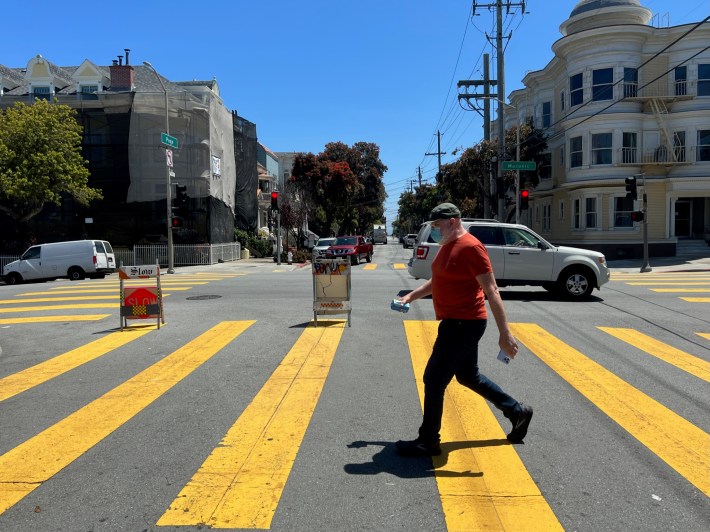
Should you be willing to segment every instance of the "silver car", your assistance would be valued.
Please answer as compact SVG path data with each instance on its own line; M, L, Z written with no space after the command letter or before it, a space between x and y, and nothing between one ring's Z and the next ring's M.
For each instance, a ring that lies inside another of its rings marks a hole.
M484 244L488 252L498 286L531 285L541 286L550 291L555 291L574 299L588 298L594 288L599 288L611 278L603 253L574 247L554 246L525 226L498 222L494 220L480 220L463 218L462 226ZM439 249L439 243L431 237L431 222L425 222L420 229L412 258L409 262L408 271L413 277L427 279L431 278L431 264Z
M335 243L336 239L335 236L331 238L320 238L316 243L312 250L313 254L313 259L321 258L325 258L325 253L327 249Z

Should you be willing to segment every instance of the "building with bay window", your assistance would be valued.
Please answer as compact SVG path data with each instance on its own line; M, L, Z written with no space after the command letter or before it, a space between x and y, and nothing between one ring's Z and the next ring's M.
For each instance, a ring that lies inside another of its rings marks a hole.
M611 259L642 256L642 225L632 220L632 212L642 210L646 199L650 256L676 255L677 246L688 240L710 239L710 48L710 22L660 27L652 23L659 20L637 0L582 0L559 27L563 37L552 45L554 56L542 70L529 72L523 79L524 88L510 93L511 107L506 108L506 126L530 119L547 134L548 151L540 168L540 184L530 193L530 208L522 213L521 221L553 242L601 250ZM637 201L627 198L624 179L636 175L639 193Z

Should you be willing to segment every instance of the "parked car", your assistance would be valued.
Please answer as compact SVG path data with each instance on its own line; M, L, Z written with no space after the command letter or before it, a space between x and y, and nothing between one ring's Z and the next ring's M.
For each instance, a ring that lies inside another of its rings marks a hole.
M79 240L35 245L27 249L20 259L7 264L3 269L2 278L8 284L16 284L32 280L50 280L65 277L71 280L80 280L86 277L95 278L103 278L106 274L113 273L116 269L115 255L111 246L107 241L93 240Z
M318 240L313 248L313 259L322 258L326 258L326 251L329 247L335 243L336 239L335 236L331 238L321 238Z
M368 263L372 261L373 247L373 243L366 243L364 236L344 236L337 237L335 243L326 250L326 258L348 258L353 265L357 265L363 257Z
M406 248L413 248L416 241L417 235L418 234L407 234L404 238L403 243L403 247Z
M550 291L555 291L574 299L588 298L594 288L598 289L610 279L610 273L604 255L598 252L572 247L554 246L525 226L498 222L494 220L464 219L462 221L462 226L484 244L489 254L497 284L502 287L520 285L541 286ZM439 249L439 243L431 236L431 222L425 222L421 227L417 237L417 244L412 258L409 262L408 271L413 277L427 279L431 278L431 264Z

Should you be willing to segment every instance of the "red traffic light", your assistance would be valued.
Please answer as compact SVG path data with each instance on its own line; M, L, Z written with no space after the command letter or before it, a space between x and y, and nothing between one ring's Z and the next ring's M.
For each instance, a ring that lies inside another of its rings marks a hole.
M271 210L273 211L277 211L279 210L278 203L278 195L279 195L278 191L272 191L271 194Z
M631 218L633 222L642 222L644 219L644 212L642 211L633 211L631 214Z
M529 195L529 191L527 190L522 190L521 193L521 198L528 199Z
M171 220L171 224L172 228L178 228L183 226L183 219L179 217L172 217Z
M520 210L524 210L529 208L528 202L529 200L529 191L524 189L520 191L520 202L519 200L520 206Z

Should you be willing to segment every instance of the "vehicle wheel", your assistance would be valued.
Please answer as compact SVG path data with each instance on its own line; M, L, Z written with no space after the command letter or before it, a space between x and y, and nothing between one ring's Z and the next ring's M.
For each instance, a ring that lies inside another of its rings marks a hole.
M22 283L22 277L20 274L16 273L9 273L5 278L5 283L9 285L14 285Z
M586 268L580 267L564 270L558 279L558 286L561 293L567 297L574 299L584 299L590 297L594 285L592 272Z
M74 281L81 280L85 278L85 272L80 267L76 266L71 268L68 271L68 276L69 280Z
M372 261L372 254L368 253L366 257L366 262L369 263Z
M351 264L354 265L358 265L359 263L359 259L358 255L353 255L351 260Z

